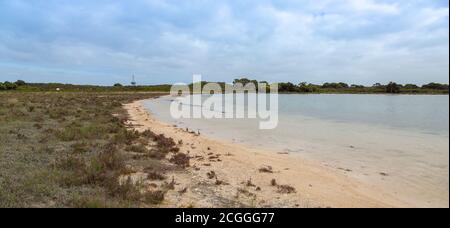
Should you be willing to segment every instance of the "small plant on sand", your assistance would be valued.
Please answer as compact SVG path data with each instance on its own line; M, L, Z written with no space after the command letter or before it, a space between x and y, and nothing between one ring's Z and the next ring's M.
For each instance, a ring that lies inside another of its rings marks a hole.
M277 187L277 192L281 194L287 194L296 193L296 189L294 187L287 185L278 185L277 181L274 179L272 179L271 182L271 186L276 187Z
M296 193L296 189L294 187L287 185L280 185L276 188L278 188L278 191L276 192L283 194L287 194Z
M216 173L213 171L211 171L207 173L207 177L210 179L212 179L216 178Z
M225 183L225 182L221 180L220 180L216 177L215 185L219 185L217 186L222 185Z
M170 162L177 165L178 166L185 168L190 166L190 157L187 155L183 153L176 153L170 160Z
M156 142L156 146L151 149L147 154L149 154L147 156L151 158L161 160L165 158L170 153L178 153L180 150L175 142L172 138L168 138L166 137L162 134L156 134L149 130L147 130L140 134L145 138L149 138L155 142ZM180 157L184 155L176 155Z
M272 179L270 184L272 185L270 186L277 186L278 185L276 179Z
M265 167L261 167L259 170L260 173L273 173L273 170L271 166L263 166Z
M251 179L249 179L248 181L247 179L246 186L249 187L255 187L257 186L253 184Z

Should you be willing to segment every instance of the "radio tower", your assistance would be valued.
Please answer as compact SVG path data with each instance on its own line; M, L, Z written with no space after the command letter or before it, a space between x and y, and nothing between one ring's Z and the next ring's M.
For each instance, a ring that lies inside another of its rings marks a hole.
M137 84L135 80L135 76L133 73L132 78L131 86L132 84L132 86L136 86Z

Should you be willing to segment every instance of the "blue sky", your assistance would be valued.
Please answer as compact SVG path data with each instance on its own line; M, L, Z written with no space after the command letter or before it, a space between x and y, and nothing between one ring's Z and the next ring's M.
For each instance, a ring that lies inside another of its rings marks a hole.
M132 0L128 1L98 0L0 0L0 81L21 79L34 82L55 82L110 85L116 82L128 84L133 73L140 84L190 82L192 74L202 74L204 79L212 81L228 81L243 76L273 82L282 81L323 83L329 81L340 81L368 85L378 82L385 83L392 80L402 83L410 82L421 84L433 81L449 83L449 0L328 0L313 1L295 0L171 0Z

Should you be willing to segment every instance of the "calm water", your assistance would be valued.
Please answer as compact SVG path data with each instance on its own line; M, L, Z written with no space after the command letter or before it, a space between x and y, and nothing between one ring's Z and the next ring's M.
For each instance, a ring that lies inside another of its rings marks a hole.
M417 206L448 206L449 184L449 96L369 95L279 95L279 126L272 130L258 130L258 120L246 119L242 120L230 119L189 119L175 120L170 117L169 105L172 98L168 97L147 101L146 106L159 120L196 130L200 130L203 134L213 138L272 150L276 152L288 152L319 161L324 165L338 170L347 169L352 170L349 175L374 186L389 190L389 194L400 194L405 201ZM380 173L387 173L389 176L381 176Z
M449 96L420 96L376 95L281 95L279 100L280 102L280 114L287 116L295 116L302 115L327 120L342 122L382 125L391 128L397 128L415 130L425 132L432 134L443 134L448 136L449 128Z

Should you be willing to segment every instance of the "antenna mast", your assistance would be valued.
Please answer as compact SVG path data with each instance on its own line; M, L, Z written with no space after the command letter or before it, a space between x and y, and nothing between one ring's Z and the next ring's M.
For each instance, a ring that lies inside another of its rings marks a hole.
M132 86L136 86L137 84L135 80L135 76L133 73L132 78L131 86L132 84Z

